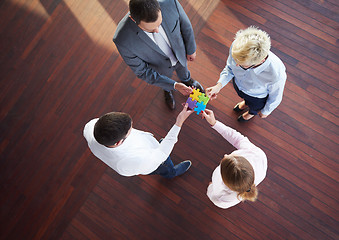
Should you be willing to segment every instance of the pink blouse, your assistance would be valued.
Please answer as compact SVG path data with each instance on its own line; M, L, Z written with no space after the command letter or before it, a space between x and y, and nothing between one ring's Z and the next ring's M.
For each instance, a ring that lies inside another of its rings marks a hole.
M254 170L255 178L254 183L256 186L265 178L267 169L267 158L264 152L259 148L249 141L247 137L243 136L242 134L218 121L212 128L213 128L219 133L230 143L237 149L231 154L241 156L247 159L252 166ZM238 193L230 189L224 184L221 176L220 165L213 171L212 177L212 183L208 186L207 191L207 195L214 204L219 207L225 209L233 206L242 201L237 197Z

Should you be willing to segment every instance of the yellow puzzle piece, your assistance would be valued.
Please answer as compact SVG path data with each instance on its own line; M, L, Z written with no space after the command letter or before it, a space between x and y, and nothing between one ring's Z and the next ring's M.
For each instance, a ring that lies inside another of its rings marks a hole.
M203 93L200 92L200 89L193 89L193 92L194 93L190 94L190 96L194 102L194 100L198 101L199 100L199 96Z

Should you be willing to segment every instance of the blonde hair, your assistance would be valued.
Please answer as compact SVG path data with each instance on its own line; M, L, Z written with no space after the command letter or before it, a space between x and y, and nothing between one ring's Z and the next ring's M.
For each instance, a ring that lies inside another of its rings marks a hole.
M264 58L266 58L270 49L271 45L270 37L265 31L261 30L254 26L252 26L243 30L239 30L236 34L235 39L232 46L232 56L238 64L243 65L256 65L260 63Z
M240 197L243 202L245 200L254 201L257 199L258 192L257 188L254 184L254 170L252 166L248 161L248 160L241 156L228 155L224 157L221 161L220 166L221 174L224 184L229 187L232 191L238 192L238 198Z

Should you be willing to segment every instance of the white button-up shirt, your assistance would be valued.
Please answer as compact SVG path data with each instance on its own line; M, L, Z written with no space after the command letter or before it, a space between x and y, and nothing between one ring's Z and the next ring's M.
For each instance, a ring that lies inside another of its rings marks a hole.
M138 130L133 128L129 136L124 141L122 144L114 148L109 148L97 142L94 137L94 126L98 119L98 117L88 122L85 126L83 134L87 141L90 149L95 156L101 160L118 173L123 176L146 175L151 173L157 169L161 163L163 163L169 156L178 138L177 138L181 128L176 125L174 125L160 144L151 133Z

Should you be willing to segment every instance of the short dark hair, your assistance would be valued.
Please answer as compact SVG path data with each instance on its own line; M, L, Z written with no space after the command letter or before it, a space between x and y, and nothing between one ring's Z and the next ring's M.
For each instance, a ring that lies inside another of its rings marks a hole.
M131 16L138 26L141 20L148 23L157 21L160 9L159 1L155 0L130 0L129 5L130 16Z
M105 114L99 118L94 127L94 136L97 142L105 146L112 146L116 143L123 139L127 134L132 125L132 120L129 114L121 112L111 112Z

